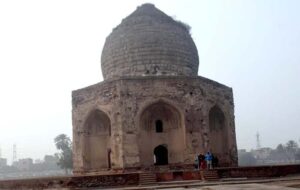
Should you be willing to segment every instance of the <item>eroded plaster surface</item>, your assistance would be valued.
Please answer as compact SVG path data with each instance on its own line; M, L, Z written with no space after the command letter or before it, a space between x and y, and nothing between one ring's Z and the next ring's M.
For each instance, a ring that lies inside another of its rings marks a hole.
M88 172L114 169L137 168L146 168L155 165L176 165L194 164L195 155L209 151L218 157L220 166L235 166L237 162L237 156L234 119L234 108L233 93L231 88L203 77L197 76L199 60L197 50L186 26L174 20L150 4L146 4L137 8L137 10L123 20L121 24L114 29L107 39L102 54L102 69L105 80L97 84L88 87L73 91L72 96L73 134L74 172Z

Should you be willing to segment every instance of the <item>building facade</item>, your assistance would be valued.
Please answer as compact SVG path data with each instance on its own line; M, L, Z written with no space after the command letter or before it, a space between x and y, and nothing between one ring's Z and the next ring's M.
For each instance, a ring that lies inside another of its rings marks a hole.
M102 52L101 63L104 81L82 89L72 91L73 147L73 165L75 173L101 171L105 170L133 168L140 169L163 165L173 165L180 166L194 164L195 155L209 151L218 157L220 166L237 166L237 154L234 117L234 105L232 89L219 83L198 75L199 60L197 49L189 32L189 28L186 24L174 20L151 4L144 4L122 21L107 38Z
M5 158L1 158L0 156L0 168L8 166L7 165L7 159Z

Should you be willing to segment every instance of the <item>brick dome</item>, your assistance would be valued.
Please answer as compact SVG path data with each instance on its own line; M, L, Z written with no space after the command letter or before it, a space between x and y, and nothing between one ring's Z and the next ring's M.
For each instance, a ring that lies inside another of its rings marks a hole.
M190 35L188 27L184 24L174 20L151 4L144 4L136 9L132 14L122 20L121 24L117 26L107 38L102 52L101 61L102 71L104 79L126 76L153 76L162 75L197 76L199 61L197 49Z

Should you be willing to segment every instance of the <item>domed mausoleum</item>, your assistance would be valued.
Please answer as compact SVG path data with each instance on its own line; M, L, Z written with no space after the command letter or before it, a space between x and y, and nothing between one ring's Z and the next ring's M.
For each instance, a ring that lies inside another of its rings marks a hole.
M197 49L189 32L189 27L183 23L176 21L150 4L144 4L121 22L106 39L101 58L101 64L104 81L85 88L73 91L72 95L73 113L73 165L75 173L81 173L120 169L143 169L156 168L162 165L172 167L181 168L194 164L194 159L197 154L210 151L219 158L219 166L237 166L237 152L234 119L234 106L232 89L226 86L206 78L198 76L199 59Z

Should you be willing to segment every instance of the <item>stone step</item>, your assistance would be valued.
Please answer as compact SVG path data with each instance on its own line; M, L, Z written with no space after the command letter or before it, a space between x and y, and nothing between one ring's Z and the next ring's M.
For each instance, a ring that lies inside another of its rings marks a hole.
M212 181L216 181L220 179L220 178L217 171L215 170L205 170L207 171L203 171L203 175L205 180Z
M139 176L140 179L139 180L140 185L144 185L153 184L157 182L156 179L156 175L152 173L140 173Z

